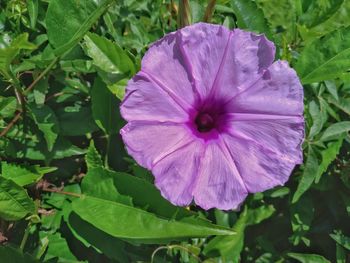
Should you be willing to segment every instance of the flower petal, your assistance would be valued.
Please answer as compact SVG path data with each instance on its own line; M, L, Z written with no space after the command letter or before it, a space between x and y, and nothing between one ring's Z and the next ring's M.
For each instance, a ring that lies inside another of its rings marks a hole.
M303 117L266 115L262 114L257 114L233 113L226 122L230 123L228 132L233 135L237 135L242 138L246 138L247 140L259 142L261 146L272 151L281 156L281 159L287 159L298 164L302 163L302 153L301 146L304 135L304 121Z
M184 108L191 108L195 101L196 97L195 89L192 84L192 76L187 70L187 63L183 56L180 46L178 35L180 33L176 32L167 35L160 40L154 43L145 54L142 60L141 71L145 73L159 85L166 88Z
M287 62L283 61L275 61L263 75L261 79L259 80L252 86L236 96L227 104L230 112L239 113L241 112L246 113L271 114L272 115L298 116L302 116L303 112L303 88L294 70L290 68Z
M155 163L162 159L165 156L193 140L188 130L184 126L171 123L163 123L134 121L129 123L120 131L128 152L140 165L151 170Z
M253 33L244 31L236 28L233 33L228 46L224 63L217 78L214 88L216 90L216 96L223 99L231 98L249 87L255 82L256 82L263 73L273 62L275 54L275 45L263 35L257 35Z
M229 153L225 145L221 145L220 139L216 141L213 141L206 146L206 149L199 168L198 180L193 192L194 194L195 203L205 209L209 209L214 207L222 210L237 209L246 197L247 195L247 190Z
M123 118L128 121L145 120L165 121L180 122L185 122L188 118L188 114L163 90L156 84L150 80L143 73L138 73L133 79L129 81L127 88L127 92L123 102L120 108Z
M198 172L198 168L203 148L203 144L196 140L189 144L188 144L169 155L164 158L155 165L152 171L155 177L155 184L160 190L162 195L171 202L176 205L182 206L189 205L193 198L192 191Z
M226 134L221 135L227 146L235 162L237 168L246 186L248 191L252 193L261 192L279 185L283 185L288 179L295 165L295 160L291 160L288 156L283 156L269 149L265 148L254 140L249 140L246 138L242 138L238 136L233 137L233 136Z
M226 28L222 26L202 23L198 23L180 30L180 34L183 51L185 57L188 57L188 59L197 90L199 92L202 99L207 97L213 85L221 65L223 61L231 32Z

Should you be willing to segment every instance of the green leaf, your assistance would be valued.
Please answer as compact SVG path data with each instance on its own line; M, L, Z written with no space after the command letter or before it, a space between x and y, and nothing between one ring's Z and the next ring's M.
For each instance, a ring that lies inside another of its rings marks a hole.
M94 141L92 140L91 139L90 143L85 159L88 169L89 170L93 168L96 168L103 167L103 163L100 155L94 145Z
M17 108L17 101L15 97L4 97L0 96L0 118L5 118L12 117L14 114Z
M290 207L291 222L293 233L292 237L291 235L291 240L294 246L299 245L301 239L307 245L309 245L309 240L304 236L309 232L314 215L315 209L314 210L313 200L307 196L303 196L301 199Z
M0 257L2 262L6 262L21 263L38 263L40 262L36 260L30 255L26 253L24 255L20 250L10 246L0 246Z
M341 245L341 246L350 251L350 237L348 237L344 235L339 231L335 231L335 233L334 234L330 234L331 238L337 242L337 244Z
M51 109L51 108L45 105L44 105L40 107L32 105L30 107L32 114L34 120L40 130L42 131L48 147L49 152L50 150L51 152L58 136L59 130L59 126L58 121L55 114Z
M309 146L308 155L307 153L307 158L302 175L300 180L296 191L293 196L292 201L292 203L296 203L303 194L309 189L312 184L313 183L318 171L318 160L316 155L315 152L311 146Z
M0 176L0 218L10 221L22 219L24 217L28 214L35 214L35 208L33 200L29 198L29 197L25 190L11 180L6 179Z
M326 141L331 140L337 138L339 138L339 136L350 131L350 121L343 121L341 122L335 123L331 125L325 130L320 139L323 141Z
M49 86L48 82L48 78L42 78L36 85L34 90L33 91L35 102L39 107L45 103L46 95L48 91Z
M125 95L126 86L128 81L128 79L123 79L113 84L109 85L107 85L108 89L121 101L122 101Z
M318 82L335 78L350 68L350 28L348 27L331 32L324 37L316 40L305 47L301 53L295 68L301 78L303 84Z
M51 45L55 46L55 54L59 56L71 49L79 42L92 26L107 9L114 0L96 1L91 0L79 1L51 0L49 4L46 16L46 22L48 38Z
M272 39L272 35L269 29L269 27L262 11L257 5L255 1L249 0L231 0L231 5L237 18L237 23L239 28L246 29L259 33L263 33L270 39Z
M32 29L35 29L36 24L38 15L38 0L27 0L27 6L28 12L30 19L30 25Z
M245 207L232 229L232 230L236 232L236 235L228 236L218 236L212 239L205 247L203 253L208 256L221 256L222 259L232 260L236 263L240 262L240 254L243 248L244 242L244 232L246 227L252 225L258 224L262 221L272 216L275 211L274 207L271 205L267 206L262 206L258 208L254 209L249 209Z
M326 88L330 94L334 97L334 99L338 101L339 99L337 87L335 82L333 81L325 81L325 84Z
M346 259L347 257L346 252L344 248L338 244L336 244L336 261L337 259L336 263L346 263Z
M120 194L128 196L132 198L134 205L141 207L147 207L149 211L163 217L171 219L173 218L178 219L185 217L194 216L195 214L183 208L174 206L169 202L162 197L158 189L152 184L140 178L124 173L119 173L107 170L101 167L93 172L104 174L105 178L106 177L112 178L115 186ZM201 221L209 222L205 220Z
M309 111L312 118L312 125L308 136L309 138L313 138L316 135L322 130L323 126L327 120L327 118L328 116L326 111L321 107L321 110L320 108L316 103L315 101L311 101L309 104Z
M125 51L116 43L114 43L109 40L105 38L92 33L88 33L84 38L85 42L85 48L87 55L93 59L93 63L102 70L109 73L116 74L121 76L121 78L134 75L135 71L135 67L133 62Z
M45 160L48 162L54 159L61 159L72 156L77 155L81 155L86 153L86 149L80 148L74 145L69 141L62 137L58 137L56 142L51 152L48 151L46 143L38 143L31 141L24 142L19 140L12 140L12 147L14 147L13 152L11 151L7 152L13 157L16 158L25 158L33 160Z
M33 183L38 181L42 178L44 174L49 173L56 170L58 168L52 167L41 167L38 165L31 166L19 165L9 163L5 162L1 162L2 172L2 176L7 179L10 179L20 186L25 186Z
M296 11L295 4L293 0L268 0L270 1L262 0L256 0L257 5L262 9L264 15L268 22L271 26L273 32L279 33L282 27L288 39L292 39L294 36L293 34L296 21ZM288 12L285 11L288 10Z
M12 79L12 75L10 71L10 65L22 49L32 50L36 48L36 46L28 41L28 33L23 33L15 38L10 44L9 46L0 48L0 74L2 74L7 80L11 80Z
M177 221L160 218L153 214L140 209L122 204L117 202L85 195L81 198L74 200L72 204L73 210L84 220L95 226L97 228L115 237L124 238L134 240L140 239L144 242L152 242L152 240L167 239L165 240L194 237L206 237L212 235L231 235L235 233L228 229L214 225L209 226L205 226L191 222L187 222L184 220Z
M334 161L338 154L343 143L344 138L342 138L338 140L337 141L328 143L327 147L326 149L321 151L322 159L322 160L319 166L315 181L315 183L318 183L322 175L322 174L326 172L329 165Z
M100 78L96 78L96 79L91 91L92 109L92 113L96 123L104 132L110 135L118 132L121 124L121 119L119 115L119 101L109 90L104 82Z
M297 260L298 262L305 263L332 263L321 255L312 254L294 253L288 253L287 255L292 258Z
M92 111L90 107L76 105L74 106L62 107L56 111L57 118L59 122L60 134L66 136L79 136L94 132L98 130L98 127L95 122L92 115Z
M331 99L330 102L331 103L333 104L338 108L347 114L350 115L350 98L339 98L339 100L337 100Z
M350 15L350 1L346 0L344 0L342 4L339 7L328 19L321 23L316 24L315 26L310 29L309 34L321 36L326 34L332 31L340 28L349 26L350 24L350 20L348 19ZM331 4L330 7L333 7L336 6Z
M119 262L128 263L127 257L128 258L124 250L125 244L121 240L110 235L96 228L92 225L83 220L78 216L74 212L69 215L68 225L71 230L76 238L82 242L86 247L93 247L97 252L105 254L109 258L117 260Z
M58 233L52 234L40 231L42 232L39 233L41 239L45 237L47 237L49 241L48 248L45 254L45 261L51 260L54 259L58 259L57 263L58 262L73 263L83 262L78 260L77 259L70 250L66 240Z
M123 204L127 205L132 206L132 201L130 197L120 194L115 187L113 179L110 175L109 171L99 168L91 168L86 175L82 183L82 190L84 194L106 200L112 201Z

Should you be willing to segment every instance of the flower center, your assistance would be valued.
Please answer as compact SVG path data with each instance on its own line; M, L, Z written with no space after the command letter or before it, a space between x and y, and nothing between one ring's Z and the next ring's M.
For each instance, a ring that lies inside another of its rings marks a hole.
M214 128L215 126L215 121L213 117L210 114L206 113L199 113L196 118L195 121L195 122L197 126L197 130L200 132L207 132Z

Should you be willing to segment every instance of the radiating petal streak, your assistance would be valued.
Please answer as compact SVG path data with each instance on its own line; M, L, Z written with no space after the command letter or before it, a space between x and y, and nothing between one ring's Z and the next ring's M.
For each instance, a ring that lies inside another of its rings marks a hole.
M191 105L189 105L168 88L159 80L155 77L143 70L141 72L152 82L155 84L170 96L174 101L176 103L186 112L188 112L189 109L192 108Z

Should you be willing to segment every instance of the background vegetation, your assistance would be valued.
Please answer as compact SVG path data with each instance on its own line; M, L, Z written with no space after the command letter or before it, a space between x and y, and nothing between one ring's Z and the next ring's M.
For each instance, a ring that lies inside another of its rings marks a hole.
M0 262L7 262L160 262L332 262L343 263L350 262L350 136L350 0L224 0L210 1L194 0L179 6L176 0L0 0L0 154L1 158L0 201ZM137 165L125 152L118 132L124 123L119 114L119 104L124 94L125 83L140 69L140 61L149 44L181 25L204 20L232 28L237 27L265 34L278 45L277 58L288 60L298 73L304 86L305 98L306 138L304 144L304 164L296 168L287 185L250 196L240 211L223 212L218 210L204 211L194 206L187 208L175 207L162 198L152 183L152 175Z

